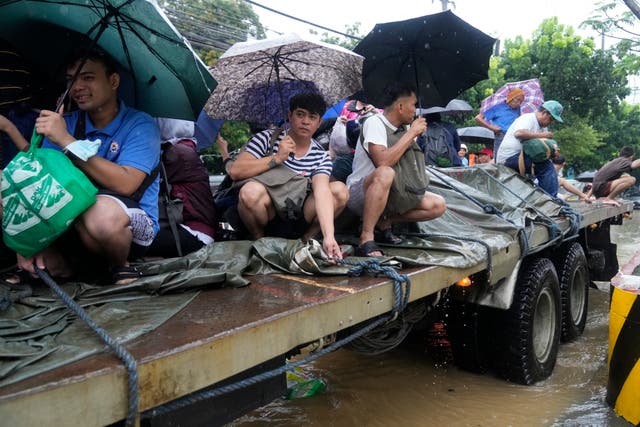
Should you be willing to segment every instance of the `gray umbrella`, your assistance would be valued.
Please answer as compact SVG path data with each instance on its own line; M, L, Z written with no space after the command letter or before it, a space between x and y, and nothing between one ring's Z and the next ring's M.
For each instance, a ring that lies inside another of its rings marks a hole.
M293 33L276 38L236 43L223 54L211 70L219 85L212 93L205 107L205 111L213 118L219 119L253 121L264 124L276 122L281 119L286 119L287 105L290 98L300 92L315 92L321 94L329 106L353 94L362 88L362 69L363 57L339 46L308 40Z
M417 108L417 115L422 115L435 113L439 113L443 115L455 115L467 113L474 111L470 104L463 100L457 99L453 99L444 107L436 106L428 108Z
M488 129L481 126L475 126L471 127L466 127L457 129L458 134L461 141L470 143L487 144L492 143L495 138L494 132Z

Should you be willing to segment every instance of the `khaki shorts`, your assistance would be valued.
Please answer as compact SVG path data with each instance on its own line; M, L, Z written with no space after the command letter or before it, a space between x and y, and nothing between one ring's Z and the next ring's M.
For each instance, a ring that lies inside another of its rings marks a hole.
M364 177L359 180L353 183L349 188L349 199L347 203L347 208L359 216L362 216L364 207L365 194L364 183L366 177Z

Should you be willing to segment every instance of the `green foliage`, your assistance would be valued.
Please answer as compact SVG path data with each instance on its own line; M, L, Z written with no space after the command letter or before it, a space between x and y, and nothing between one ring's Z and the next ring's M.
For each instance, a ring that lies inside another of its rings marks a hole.
M518 38L514 41L507 41L505 51L501 56L501 64L505 69L505 77L508 81L523 80L535 77L539 78L546 99L555 99L561 102L567 110L581 117L589 118L601 116L619 104L629 93L627 85L626 73L617 68L611 51L596 50L592 39L585 39L575 34L572 27L559 24L556 17L544 20L534 33L531 41Z
M249 140L252 135L249 125L247 123L238 121L226 121L222 127L220 134L227 140L229 153L240 148ZM215 142L211 147L205 149L200 152L202 159L210 174L223 174L223 160Z
M593 128L588 122L581 118L572 114L566 114L566 121L571 123L571 126L566 126L561 129L554 132L554 138L558 143L562 154L566 157L568 165L572 165L578 172L598 168L604 163L601 150L605 143L602 139L604 135Z
M462 97L475 106L479 106L482 100L507 82L539 78L546 99L556 99L564 105L565 124L554 123L552 130L568 163L579 171L597 168L613 157L623 145L636 145L634 135L640 134L640 111L638 107L627 105L621 102L629 93L626 76L634 69L636 59L631 54L634 45L626 40L609 50L597 49L592 39L585 39L575 33L572 27L559 24L555 17L543 21L529 40L519 36L503 43L504 49L500 56L491 59L489 71L489 78L464 93ZM464 125L475 125L472 117Z
M245 41L249 38L265 38L265 31L258 16L247 2L240 0L161 0L160 5L177 29L189 40L200 56L207 65L212 65L223 52L236 42Z
M322 33L321 41L332 44L338 45L350 50L353 50L358 43L364 36L360 32L360 22L355 22L351 25L346 25L344 33L353 37L345 37L329 35L328 31ZM316 35L319 33L312 29L309 32Z

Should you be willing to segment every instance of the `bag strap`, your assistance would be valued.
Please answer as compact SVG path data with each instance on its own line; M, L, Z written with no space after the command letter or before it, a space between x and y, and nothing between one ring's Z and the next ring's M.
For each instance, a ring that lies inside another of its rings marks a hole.
M269 140L269 145L267 151L269 157L272 153L276 141L283 131L283 127L277 127L273 131Z
M171 197L171 184L169 183L165 167L161 159L159 163L159 170L161 178L160 182L161 184L160 194L164 198L167 217L178 254L181 258L183 256L177 222L175 217L172 214L173 210L167 209L167 205L175 205Z

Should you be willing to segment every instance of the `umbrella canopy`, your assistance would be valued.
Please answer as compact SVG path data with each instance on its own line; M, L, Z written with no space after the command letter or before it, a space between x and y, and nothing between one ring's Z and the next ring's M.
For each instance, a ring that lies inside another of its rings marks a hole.
M428 108L421 108L417 109L417 114L422 115L435 113L439 113L442 115L460 115L466 113L474 111L470 104L463 100L457 99L453 99L444 107L437 106Z
M487 144L492 144L495 138L494 132L484 127L480 126L473 126L471 127L458 128L457 132L461 141L470 143Z
M132 105L154 116L168 117L195 120L211 91L215 86L215 81L187 42L178 32L153 0L0 0L0 37L11 40L20 53L42 68L62 75L68 52L94 41L120 64L124 72L129 73ZM125 88L128 77L123 77Z
M324 115L322 117L323 120L325 120L339 117L342 110L348 99L344 99L328 108Z
M321 94L329 106L361 89L362 57L339 46L307 40L295 34L290 34L276 38L236 43L223 54L212 68L212 73L219 83L206 104L205 109L210 116L217 119L242 120L266 124L286 120L289 99L300 92L315 92Z
M450 11L448 11L402 21L376 24L369 34L357 45L354 51L364 56L363 77L364 92L368 102L382 107L383 90L388 84L397 81L406 82L416 87L420 106L443 105L466 89L487 78L489 62L495 40L458 17Z
M518 88L522 89L524 93L524 100L520 106L520 110L522 114L536 111L541 106L544 101L543 93L538 78L526 80L525 81L511 82L505 84L500 89L490 96L484 99L481 103L481 112L484 113L492 107L501 103L506 102L507 96L511 90Z

